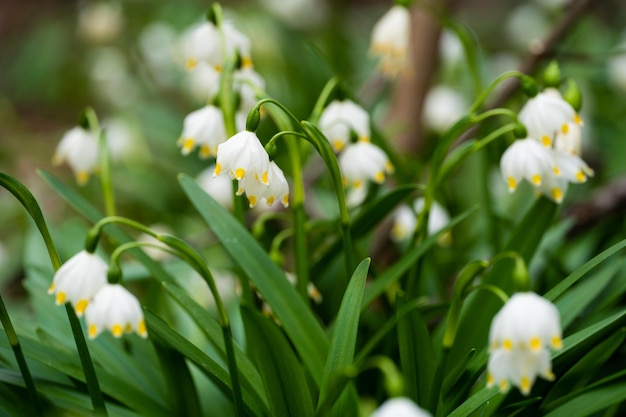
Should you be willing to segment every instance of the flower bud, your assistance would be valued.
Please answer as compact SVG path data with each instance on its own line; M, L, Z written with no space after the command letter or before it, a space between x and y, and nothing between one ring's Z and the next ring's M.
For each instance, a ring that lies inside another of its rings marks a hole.
M249 112L246 121L246 130L252 132L256 131L261 119L260 108L259 106L254 106Z
M573 107L576 112L579 112L582 106L582 96L579 88L576 82L572 79L568 79L566 89L563 95L564 99Z
M520 80L520 84L522 89L526 95L530 98L535 97L538 93L538 87L535 81L535 80L528 76L523 76Z
M560 69L558 63L555 61L551 61L544 71L543 76L543 81L546 87L552 87L556 88L559 86L561 79Z
M522 139L528 137L528 135L526 127L521 123L517 123L513 131L513 133L516 139Z

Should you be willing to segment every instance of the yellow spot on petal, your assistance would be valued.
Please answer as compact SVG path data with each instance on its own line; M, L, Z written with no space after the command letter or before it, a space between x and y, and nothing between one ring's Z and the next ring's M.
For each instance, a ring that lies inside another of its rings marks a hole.
M529 378L525 376L523 376L520 380L520 391L525 395L529 394L531 387Z
M499 390L504 393L508 391L509 389L509 384L507 380L501 380L499 384Z
M268 184L268 172L266 171L262 173L261 182L266 185Z
M266 199L266 201L268 206L270 206L274 203L275 199L275 197L273 196L271 196Z
M250 208L251 208L255 207L257 202L257 198L254 196L248 196L249 204Z
M503 348L507 351L508 351L512 350L513 346L513 344L511 340L509 339L505 339L502 344Z
M563 198L563 193L561 189L559 188L553 188L551 192L552 198L557 202L561 202Z
M55 285L54 281L49 288L48 291L48 293L49 295L54 293Z
M564 124L561 126L561 130L563 134L567 134L569 132L569 128L568 124Z
M122 336L124 332L123 326L119 324L114 324L111 328L110 330L114 337L118 338Z
M370 141L370 138L367 136L359 136L358 138L358 142L367 143L371 142Z
M585 182L586 180L586 175L581 171L579 171L575 174L577 181L581 182Z
M374 176L374 181L378 183L383 183L385 179L385 176L383 172L379 171L380 172L376 172L376 173Z
M395 167L393 165L390 161L387 161L385 164L385 171L390 174L394 172L395 171Z
M344 145L343 141L339 140L336 140L332 142L332 145L335 151L338 152L339 152L343 149Z
M541 176L537 174L536 174L531 177L531 183L532 181L533 185L537 185L536 186L541 184Z
M542 346L541 341L539 337L534 337L530 339L530 343L529 344L532 351L536 352L541 349Z
M552 142L551 138L546 135L543 135L541 138L541 140L544 146L549 147L551 146Z
M205 159L211 156L211 150L209 146L207 145L203 145L200 149L199 156L203 159Z
M289 195L288 193L283 196L282 203L284 207L288 207L289 205Z
M182 149L182 153L185 155L189 154L192 151L194 147L195 141L193 138L188 137L183 139Z
M83 170L76 172L75 177L77 184L83 186L81 185L85 185L88 181L89 177L89 173L86 171L81 171Z
M92 339L96 337L98 333L98 330L96 325L94 324L90 324L88 327L88 335L90 339Z
M56 298L55 300L57 305L63 304L65 302L66 298L66 294L63 292L59 292L56 294Z
M132 327L130 323L128 323L125 325L124 332L126 333L130 333L132 331Z
M80 300L76 303L75 310L78 316L80 316L85 313L84 312L88 304L88 300L84 299Z
M353 183L354 188L359 188L363 185L362 182L363 181L357 180Z
M489 372L487 375L487 388L491 388L494 384L494 380L493 375Z
M215 168L214 172L214 176L216 176L220 174L221 172L221 165L218 163L217 162Z
M243 187L239 187L236 193L237 196L242 195L244 191L244 188Z
M147 331L145 321L142 319L139 323L137 327L137 332L140 336L144 338L147 337Z
M197 61L193 58L188 58L186 61L186 66L188 70L193 70L197 65Z
M221 72L222 70L222 66L217 64L215 66L214 64L214 68L217 72Z
M517 185L517 181L512 177L508 177L507 180L508 187L510 191L514 191L516 189Z
M555 376L551 369L549 370L542 376L546 379L551 381L555 379Z
M583 125L583 121L577 113L574 116L574 122L579 125Z
M561 349L563 345L562 340L560 336L553 336L551 340L551 346L555 349Z
M554 174L558 176L562 175L561 174L561 173L560 169L556 166L554 166L553 169Z
M242 57L242 59L241 64L242 68L252 68L253 65L252 60L250 57Z
M235 178L239 180L241 180L245 175L245 170L242 168L237 168L235 171Z

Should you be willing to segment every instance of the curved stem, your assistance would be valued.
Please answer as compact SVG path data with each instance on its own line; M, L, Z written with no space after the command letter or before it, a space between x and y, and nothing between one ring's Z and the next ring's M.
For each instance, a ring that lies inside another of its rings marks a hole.
M501 300L503 304L506 304L510 298L508 294L498 287L494 285L490 284L478 284L472 288L472 291L477 290L484 290L494 295Z
M330 96L333 91L339 84L339 79L336 77L332 77L326 84L322 90L317 100L310 117L307 119L314 123L317 123L327 103Z
M309 138L307 136L299 132L293 131L281 131L272 136L265 146L266 151L269 153L273 150L275 146L275 142L280 138L284 136L297 136L305 139Z
M515 77L520 79L528 76L523 73L519 71L507 71L499 76L479 95L470 108L469 113L474 113L481 106L492 91L501 83L507 79Z
M263 104L269 103L273 104L279 108L290 118L298 125L300 124L300 120L284 105L278 101L270 97L266 97L258 101L254 108L250 112L256 111L258 112Z
M481 122L491 117L496 116L502 115L511 117L514 121L518 121L518 114L510 109L504 108L494 108L496 109L491 109L484 112L478 115L476 115L471 118L472 122L476 124Z

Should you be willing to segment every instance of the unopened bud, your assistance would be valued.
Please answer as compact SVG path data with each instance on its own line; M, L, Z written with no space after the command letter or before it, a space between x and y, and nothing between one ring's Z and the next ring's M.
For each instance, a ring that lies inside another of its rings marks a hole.
M526 96L530 98L535 97L538 93L538 88L537 84L534 79L528 76L523 76L520 80L520 84L522 89L526 95Z
M528 137L526 126L521 123L517 123L513 131L515 138L519 139L523 139Z
M256 105L258 106L253 107L249 112L246 121L246 130L252 132L256 131L257 128L260 123L261 117L260 110L260 106Z
M565 91L563 95L564 99L573 107L576 112L579 112L582 106L582 95L578 86L576 82L572 79L568 79L567 86Z
M551 61L544 71L543 76L543 81L546 87L552 87L556 88L560 85L561 77L560 69L558 63L555 61Z

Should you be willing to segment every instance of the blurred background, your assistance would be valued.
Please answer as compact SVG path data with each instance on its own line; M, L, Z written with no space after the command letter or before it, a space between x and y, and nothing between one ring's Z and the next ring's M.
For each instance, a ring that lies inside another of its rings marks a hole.
M533 62L529 70L538 75L551 58L559 61L563 75L576 81L583 93L584 158L595 170L596 176L584 185L570 187L561 216L574 219L571 234L582 232L600 242L624 233L626 183L626 3L619 0L574 1L554 0L513 1L487 0L416 1L413 55L415 65L411 76L389 81L376 74L376 62L368 53L371 28L392 3L388 1L258 0L223 2L224 13L252 41L253 68L265 78L269 94L286 105L300 118L307 117L327 79L338 75L373 116L373 122L403 161L414 161L417 168L427 159L431 144L471 105L478 85L485 86L498 74ZM176 144L185 115L205 104L190 86L183 67L172 52L181 32L204 17L210 3L190 0L171 2L147 0L89 1L47 0L0 1L0 170L25 183L37 197L50 223L78 222L87 225L36 175L40 167L74 187L73 175L67 166L52 166L52 156L64 132L74 127L85 106L92 106L109 132L115 166L113 174L119 213L147 224L164 223L190 229L192 212L175 179L180 171L195 176L209 164L194 157L182 157ZM507 144L502 142L464 164L440 197L453 215L478 201L493 205L495 213L502 213L533 195L526 189L509 198L498 172L498 160ZM18 300L24 295L20 285L23 238L28 221L23 210L8 192L0 190L0 290ZM441 26L441 15L459 25L475 43L476 65L472 72L457 35ZM489 237L475 229L456 241L458 245L490 246ZM92 178L86 186L75 188L85 197L101 207L99 184ZM523 102L523 96L510 94L506 103L516 111ZM418 168L408 173L413 181L421 180ZM550 36L558 38L549 50L543 49ZM489 188L484 190L478 178L484 178ZM488 126L472 135L483 136ZM563 33L554 33L563 24Z

